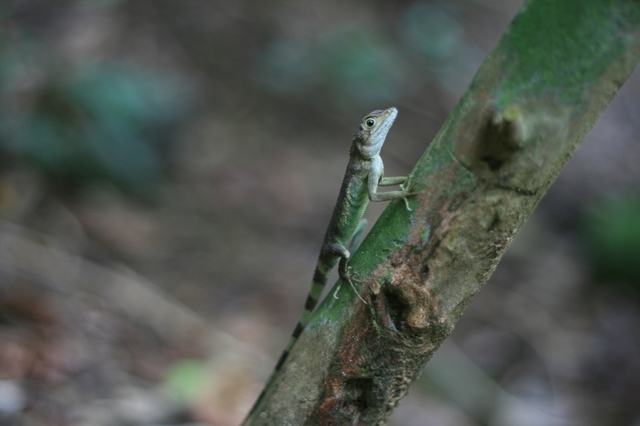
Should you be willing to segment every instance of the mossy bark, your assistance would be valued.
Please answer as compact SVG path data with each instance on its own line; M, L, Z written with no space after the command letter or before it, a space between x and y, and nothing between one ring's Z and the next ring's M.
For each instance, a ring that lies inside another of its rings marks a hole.
M576 3L563 0L533 0L526 3L496 47L485 60L468 89L412 172L412 189L420 194L410 199L411 211L400 201L391 202L349 264L368 306L359 300L348 285L343 285L337 300L329 296L322 304L248 425L382 425L443 340L449 334L468 303L490 277L504 251L588 131L635 68L640 58L640 0L584 0Z

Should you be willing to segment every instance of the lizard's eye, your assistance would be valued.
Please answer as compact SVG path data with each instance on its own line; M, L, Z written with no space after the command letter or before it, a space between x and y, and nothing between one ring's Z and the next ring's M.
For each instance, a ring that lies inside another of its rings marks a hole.
M375 120L372 118L368 118L365 123L368 128L370 128L374 127L375 123Z

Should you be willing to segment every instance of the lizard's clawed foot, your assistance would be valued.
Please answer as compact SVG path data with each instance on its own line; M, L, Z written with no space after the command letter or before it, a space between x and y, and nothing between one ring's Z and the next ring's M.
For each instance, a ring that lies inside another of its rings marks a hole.
M368 302L363 298L355 287L351 278L349 277L341 277L342 280L348 282L355 293L360 300L368 306ZM341 288L342 284L339 284L335 291L334 290L333 297L337 300L338 298L338 293Z
M411 176L408 176L406 180L402 183L399 186L402 191L406 193L408 193L409 189L411 185Z
M364 299L360 294L353 284L354 283L350 280L349 279L349 284L350 284L353 290L357 296L361 301L367 305L368 305L368 302L364 300Z
M407 180L403 183L399 185L399 186L404 194L405 195L401 198L404 200L406 208L408 211L412 211L411 207L409 206L408 197L413 196L418 194L419 193L415 193L409 192L411 185L411 176L408 176Z
M405 203L406 208L408 211L412 211L412 210L409 205L407 197L404 197L402 198Z
M338 293L341 288L341 284L339 284L333 294L333 298L337 300L339 299L338 294Z

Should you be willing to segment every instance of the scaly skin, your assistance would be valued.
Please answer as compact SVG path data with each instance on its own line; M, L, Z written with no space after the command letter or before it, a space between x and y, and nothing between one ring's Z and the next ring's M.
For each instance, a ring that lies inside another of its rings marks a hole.
M397 116L397 110L393 107L386 110L376 110L364 117L353 138L350 150L350 157L337 201L325 235L313 277L311 288L306 301L304 311L284 351L281 356L267 385L250 412L245 424L262 399L268 386L281 368L302 332L308 323L334 267L339 261L338 270L340 278L350 284L360 299L364 301L355 288L348 272L348 262L350 255L347 245L352 238L357 239L356 235L363 231L365 222L362 218L369 201L387 201L407 197L411 195L403 184L407 184L408 176L383 178L383 163L379 154L388 132ZM401 185L401 190L378 193L377 187L391 185Z

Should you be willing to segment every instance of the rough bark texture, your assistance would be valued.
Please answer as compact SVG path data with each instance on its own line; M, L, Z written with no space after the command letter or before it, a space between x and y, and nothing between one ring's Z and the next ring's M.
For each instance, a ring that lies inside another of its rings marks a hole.
M640 56L640 0L596 0L569 2L562 0L533 0L525 5L504 36L480 68L470 86L413 171L413 189L421 193L411 200L412 211L407 211L402 200L391 203L351 261L352 271L369 306L356 299L349 285L342 285L339 299L326 298L249 424L253 425L382 425L454 325L471 299L487 281L503 253L579 143L638 64Z

